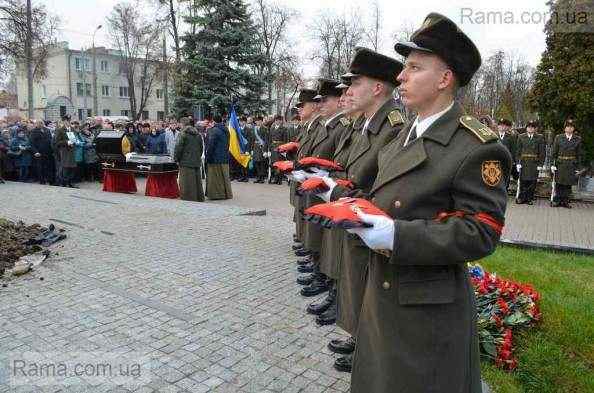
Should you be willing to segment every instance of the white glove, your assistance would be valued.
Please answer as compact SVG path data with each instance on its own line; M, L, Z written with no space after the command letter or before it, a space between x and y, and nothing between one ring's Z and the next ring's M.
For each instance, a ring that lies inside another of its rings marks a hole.
M67 142L68 146L72 146L75 144L71 141L69 141Z
M254 153L253 151L254 150L250 151L250 155L252 155L253 157Z
M517 171L520 171L522 167L522 165L521 164L517 164L516 167Z
M575 175L578 176L581 174L581 171L577 170L575 170Z
M553 173L555 173L557 171L557 167L555 166L551 166L550 168Z
M539 171L543 170L543 167L541 166L537 166L537 170Z
M329 202L331 198L331 195L333 191L337 184L332 178L325 176L327 177L321 177L321 178L328 187L328 191L326 191L320 194L316 195L325 201L325 202Z
M291 172L286 175L289 180L301 183L307 179L306 172L301 170L296 170Z
M378 215L372 215L364 213L358 209L354 210L364 223L374 225L369 228L357 228L347 229L348 232L358 235L368 247L374 250L388 250L392 251L394 247L394 234L395 228L394 221L390 218Z

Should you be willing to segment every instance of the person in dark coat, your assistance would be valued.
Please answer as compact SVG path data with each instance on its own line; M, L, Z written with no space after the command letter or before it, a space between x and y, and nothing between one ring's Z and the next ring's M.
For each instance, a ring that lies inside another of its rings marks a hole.
M215 124L207 132L207 148L206 153L207 175L206 195L210 200L229 199L233 197L230 180L229 171L229 133L225 126L221 115L215 115L213 118Z
M575 127L573 119L567 119L564 126L564 133L556 136L553 144L552 155L553 162L551 166L556 185L555 194L553 202L554 207L560 206L567 208L571 208L569 203L570 199L572 186L577 184L578 177L583 168L582 167L584 154L582 140L579 135L575 135Z
M75 150L75 137L69 121L69 116L64 118L58 125L55 133L53 145L54 150L59 151L59 159L61 171L61 186L66 187L75 188L73 182L76 169Z
M289 141L288 138L288 133L287 129L283 123L283 117L280 115L275 115L273 123L270 128L268 144L268 147L270 155L270 169L271 177L268 183L282 184L284 176L273 168L272 166L275 162L285 160L276 150L279 146Z
M146 144L146 149L145 154L167 154L167 148L164 133L161 132L154 127L153 127L147 139Z
M191 118L185 117L180 120L184 128L178 136L174 150L173 159L179 164L179 175L180 197L184 200L203 202L205 199L202 182L202 168L203 141L202 136L198 133L197 129L192 126Z
M30 168L32 165L32 157L35 152L31 144L24 127L20 127L16 135L12 140L10 146L9 155L13 157L15 164L19 171L19 176L18 180L22 182L27 182L29 179Z
M54 160L51 134L42 121L39 120L35 122L35 128L31 129L30 137L31 145L35 151L34 156L38 182L41 184L51 183L53 176L52 176L54 164Z
M0 184L4 184L4 169L5 161L7 157L7 153L10 147L7 139L5 139L4 135L0 133Z
M267 176L267 159L265 154L268 150L267 139L268 141L267 130L262 126L263 122L263 118L260 116L255 117L255 125L250 128L249 139L251 153L256 179L253 183L264 183Z
M515 155L517 139L515 135L511 133L512 122L509 119L501 118L498 122L497 127L498 135L502 144L506 147L512 158L512 167L511 178L517 179L518 174L517 170L515 166ZM507 186L509 186L510 179L507 179Z
M150 128L150 123L145 123L140 126L139 132L135 141L134 152L142 154L148 154L148 141L151 133Z
M530 121L527 125L526 132L518 137L515 158L516 168L519 173L520 181L520 192L516 203L521 204L533 204L539 172L544 164L545 156L545 140L543 136L537 133L538 125L536 121Z

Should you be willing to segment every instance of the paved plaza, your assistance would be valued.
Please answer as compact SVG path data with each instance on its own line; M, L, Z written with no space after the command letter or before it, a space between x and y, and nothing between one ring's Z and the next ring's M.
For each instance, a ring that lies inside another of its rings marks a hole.
M0 217L57 225L67 229L68 238L54 249L56 253L34 272L12 281L0 291L0 351L1 355L35 352L54 354L87 353L107 357L112 353L131 354L145 361L151 379L143 386L118 387L109 382L83 389L88 382L82 377L70 378L61 386L15 385L5 370L0 371L0 392L128 392L202 392L206 391L227 392L339 392L348 390L349 376L332 369L333 356L326 348L328 340L342 336L335 326L319 328L303 310L312 300L299 297L294 257L289 248L293 228L285 215L275 214L263 216L245 215L254 209L211 203L195 203L85 190L77 190L9 182L0 189Z
M312 300L299 297L294 256L290 249L293 228L287 186L233 183L235 200L201 203L143 197L141 185L138 195L102 193L96 184L83 184L79 190L19 183L0 185L0 217L45 225L52 223L67 230L68 239L53 247L53 256L33 272L10 281L0 289L0 392L299 392L348 392L349 375L335 371L332 366L334 355L325 348L329 340L344 336L336 326L318 327L303 310ZM96 378L86 375L69 376L52 385L49 379L31 375L15 377L6 366L23 354L53 362L68 356L99 361L113 359L135 361L142 365L140 378ZM566 224L575 216L588 227L594 222L594 206L585 204L571 210L550 208L542 203L534 206L510 206L505 236L526 233L551 233L558 225L561 232L568 232ZM547 226L523 231L532 218L553 220ZM588 235L574 228L572 241L588 240Z

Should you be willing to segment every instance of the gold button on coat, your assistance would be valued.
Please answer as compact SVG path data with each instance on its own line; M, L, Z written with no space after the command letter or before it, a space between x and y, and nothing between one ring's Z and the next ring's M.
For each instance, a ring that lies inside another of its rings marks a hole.
M391 286L389 282L387 281L385 281L382 285L383 289L388 290L389 290Z
M399 201L395 201L394 204L395 208L400 208L401 206L401 202Z

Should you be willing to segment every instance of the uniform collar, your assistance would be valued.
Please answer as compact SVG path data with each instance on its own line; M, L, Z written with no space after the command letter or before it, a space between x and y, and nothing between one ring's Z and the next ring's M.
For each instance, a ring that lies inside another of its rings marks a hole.
M312 127L313 124L318 121L321 117L320 113L311 120L307 127L307 131L310 131Z
M417 137L422 136L429 127L437 120L447 112L454 106L454 100L450 105L443 110L428 117L422 120L419 120L419 116L417 116L414 122L412 128L416 127L416 131Z
M566 134L564 134L567 140L571 140L573 138L573 134L570 135L565 133Z
M367 131L373 134L377 134L378 133L388 114L390 112L396 108L396 102L393 98L389 98L369 119L367 119L363 128L363 132Z
M444 111L439 113L425 129L422 135L424 138L433 140L443 145L447 145L454 134L459 127L460 122L460 118L463 114L463 110L460 104L453 102L451 106ZM423 122L429 119L429 118L423 120ZM435 115L430 116L434 117Z
M325 122L325 126L327 127L334 128L334 127L338 122L344 113L341 111L339 111Z

